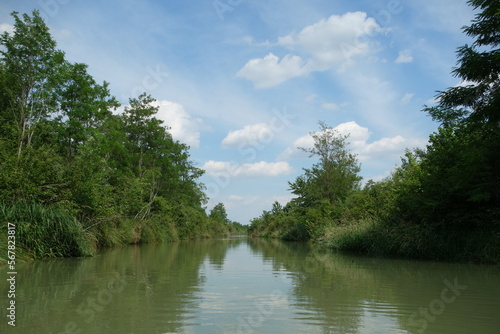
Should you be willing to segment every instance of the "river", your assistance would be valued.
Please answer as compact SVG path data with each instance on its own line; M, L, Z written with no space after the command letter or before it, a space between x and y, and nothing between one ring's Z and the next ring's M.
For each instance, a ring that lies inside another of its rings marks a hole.
M34 334L117 333L157 334L174 333L363 333L461 333L500 334L500 268L496 266L440 263L352 256L311 249L307 244L234 237L221 240L207 240L155 245L142 245L108 250L92 258L51 260L17 264L15 292L15 328L8 325L8 276L6 267L0 267L2 323L0 333Z

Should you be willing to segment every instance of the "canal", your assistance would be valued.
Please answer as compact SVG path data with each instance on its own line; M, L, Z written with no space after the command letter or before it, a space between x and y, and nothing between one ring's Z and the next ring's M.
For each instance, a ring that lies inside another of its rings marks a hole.
M302 243L285 243L277 240L251 239L242 236L219 240L206 240L154 245L144 245L108 250L92 258L85 258L39 261L17 265L16 286L16 327L9 326L5 316L0 325L0 333L32 334L115 333L159 334L174 333L372 333L461 333L500 334L500 268L496 266L426 262L395 259L382 259L338 254L316 249ZM7 314L8 269L0 266L2 315Z

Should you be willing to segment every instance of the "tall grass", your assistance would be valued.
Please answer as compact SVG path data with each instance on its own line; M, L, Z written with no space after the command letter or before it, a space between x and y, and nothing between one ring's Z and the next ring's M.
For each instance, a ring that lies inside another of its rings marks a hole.
M166 242L170 242L179 240L177 229L175 225L167 217L157 216L153 216L146 220L127 218L117 218L103 222L92 227L89 230L95 237L98 247L102 248L113 247L118 247L132 244Z
M356 252L379 256L409 258L442 261L452 261L482 263L500 263L500 233L481 231L474 231L467 233L456 231L452 231L448 233L440 233L428 227L402 223L394 225L368 220L341 226L331 226L326 229L322 237L317 241L331 249L342 251Z
M208 238L226 235L229 230L226 224L214 221L194 210L186 209L186 214L182 217L172 217L167 214L154 214L145 220L121 217L102 218L89 223L85 227L63 207L57 206L49 206L37 203L20 201L13 204L7 203L0 203L0 263L6 263L8 227L8 222L16 225L16 258L22 260L48 258L90 256L94 254L97 248L118 247L132 244L170 242L186 239Z
M92 236L86 233L79 222L69 213L64 208L56 206L48 206L37 203L26 202L20 201L13 204L5 203L0 203L0 228L2 236L6 236L8 223L15 224L16 248L19 252L25 252L34 258L88 256L93 254Z

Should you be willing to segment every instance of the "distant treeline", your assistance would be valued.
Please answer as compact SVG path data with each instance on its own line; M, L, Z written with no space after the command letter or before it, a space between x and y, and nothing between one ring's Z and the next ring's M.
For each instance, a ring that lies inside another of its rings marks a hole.
M189 147L173 139L163 122L155 117L158 110L156 101L145 93L131 99L121 114L115 112L120 105L110 93L108 82L99 85L87 71L87 64L67 62L64 52L59 50L39 12L35 11L31 15L14 13L14 32L0 35L0 249L7 246L7 222L16 224L16 249L27 257L79 256L92 254L97 247L146 242L216 236L245 229L240 225L228 222L223 205L207 216L204 209L207 199L198 178L204 173L190 162ZM1 251L0 261L8 252Z
M464 33L476 39L471 46L465 45L458 49L458 64L452 73L463 80L462 85L438 93L436 106L423 109L442 126L430 136L426 149L407 150L401 165L394 170L391 176L380 182L368 181L361 187L360 167L355 156L348 151L347 139L321 122L320 131L312 134L315 142L314 149L304 149L313 156L319 157L319 161L289 185L295 198L283 207L278 203L253 220L250 229L253 235L283 238L289 240L312 240L334 249L380 255L427 259L500 263L500 48L500 13L497 0L471 0L470 5L479 12L470 26L464 28Z

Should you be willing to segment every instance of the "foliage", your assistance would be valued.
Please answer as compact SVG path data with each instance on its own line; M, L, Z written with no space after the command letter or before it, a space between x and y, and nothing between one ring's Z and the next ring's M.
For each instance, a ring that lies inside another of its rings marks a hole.
M284 207L290 207L282 213L267 212L252 221L251 232L256 235L297 239L299 235L336 250L351 251L388 256L397 256L426 259L500 263L500 111L500 50L500 19L497 0L470 0L470 4L480 11L470 26L463 28L466 34L477 39L471 46L465 45L458 49L458 66L452 72L463 80L463 84L438 93L438 105L424 109L433 119L441 123L441 127L431 135L426 149L407 150L400 166L395 169L390 177L379 182L369 181L359 190L357 174L359 170L353 156L344 150L346 138L336 136L321 123L322 131L314 135L315 147L305 151L320 156L320 161L290 184L291 191L298 197Z
M497 232L500 228L500 176L498 172L500 165L500 61L500 17L498 13L498 2L489 0L470 0L471 6L480 10L470 26L464 27L464 32L475 39L474 44L460 47L457 52L458 66L453 70L453 74L462 79L465 84L451 88L438 94L438 106L424 109L435 119L443 123L438 132L432 135L426 152L422 156L421 168L422 173L417 177L421 187L420 194L410 199L421 203L421 209L415 213L417 219L426 222L432 222L433 227L440 228L444 231L460 230L466 233L474 230L491 229Z
M14 205L10 205L5 203L0 203L0 229L3 235L7 235L7 223L15 224L16 248L21 249L37 258L47 257L80 256L92 255L93 250L90 236L85 233L80 223L63 208L54 206L50 207L35 203L23 202L19 202Z
M439 106L426 109L436 120L443 122L450 118L449 113L456 113L452 119L460 121L467 120L476 123L488 123L497 125L500 120L500 63L499 59L500 55L500 16L498 12L498 0L470 0L469 4L475 9L481 10L476 16L471 25L463 28L466 35L476 38L472 45L464 45L457 50L458 60L458 66L453 70L453 74L463 80L463 85L442 91L438 94ZM456 107L462 107L458 114Z
M248 233L248 226L246 225L242 225L241 223L232 221L228 224L229 226L229 233L232 235L247 235Z
M319 157L319 162L315 164L309 169L304 169L304 174L296 178L295 182L289 182L290 189L297 197L284 207L276 201L271 212L264 211L261 217L252 221L250 232L254 234L277 237L289 240L305 240L318 237L326 226L339 220L345 210L347 199L354 193L359 190L360 176L358 175L360 168L355 155L351 153L347 147L347 136L343 136L334 129L329 127L324 123L320 122L320 131L311 134L315 145L311 148L301 148L305 152L309 153L311 157L315 156Z
M319 162L315 164L309 169L304 169L305 173L297 178L295 182L289 183L290 187L292 193L298 196L296 200L301 206L306 207L312 206L318 203L318 201L326 201L330 204L338 204L345 200L349 193L359 187L359 183L361 179L358 174L360 169L355 156L347 148L346 136L340 135L337 130L329 127L324 123L320 121L320 131L315 133L311 133L314 143L313 148L300 148L304 151L310 154L310 157L319 156Z
M225 223L229 223L230 221L228 220L226 211L225 207L223 203L219 203L213 207L209 214L209 217L214 220L220 222Z
M23 220L21 237L26 239L26 248L34 257L82 255L89 252L75 250L81 242L80 232L90 236L93 245L108 246L142 242L164 241L226 234L229 230L229 221L207 216L202 206L207 202L202 186L197 180L204 173L190 162L189 147L173 139L166 126L157 118L158 104L154 98L145 93L131 99L121 115L115 112L120 103L110 94L108 82L97 83L87 70L87 65L66 61L64 52L59 50L39 12L35 10L32 15L13 13L15 21L13 33L3 33L0 37L0 198L11 222ZM50 236L41 233L57 227L62 230ZM25 208L30 214L26 217L16 208ZM53 247L59 241L61 249ZM19 218L9 212L20 213ZM34 207L26 206L26 200Z

